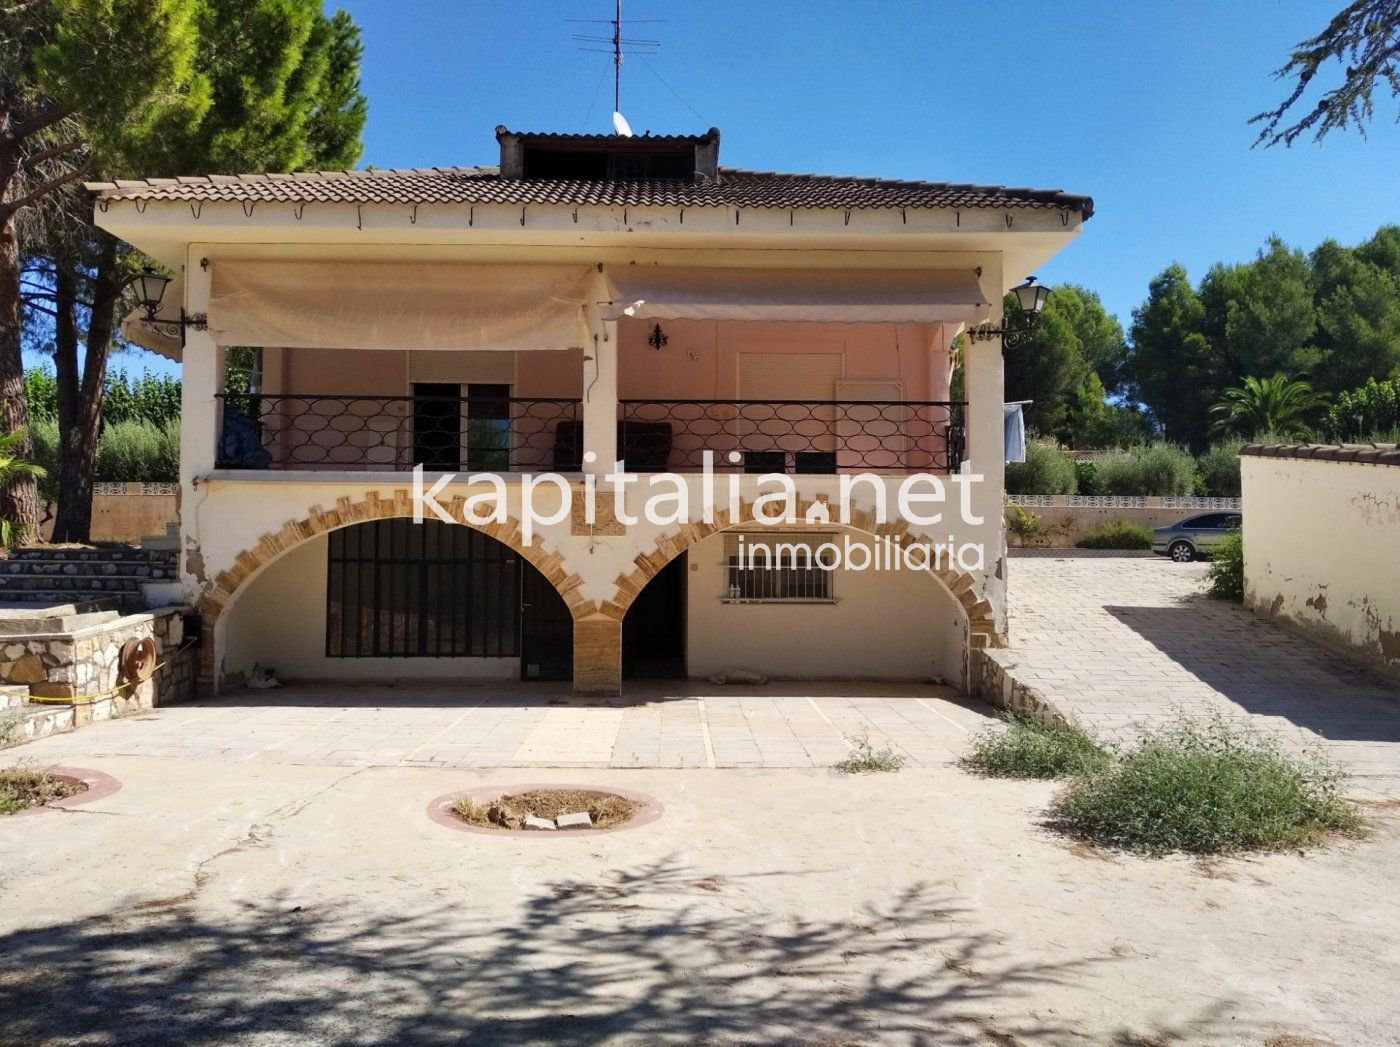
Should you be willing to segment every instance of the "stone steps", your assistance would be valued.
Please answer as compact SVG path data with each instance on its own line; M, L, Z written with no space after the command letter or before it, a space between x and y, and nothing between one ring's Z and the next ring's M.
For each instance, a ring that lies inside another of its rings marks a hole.
M70 731L75 728L75 710L71 705L29 704L18 707L18 711L0 710L0 749L22 744L48 735Z
M163 548L147 549L130 546L95 547L89 546L37 546L12 550L8 558L0 561L0 602L28 605L106 600L123 610L140 610L147 606L143 587L152 583L174 583L178 581L177 550Z

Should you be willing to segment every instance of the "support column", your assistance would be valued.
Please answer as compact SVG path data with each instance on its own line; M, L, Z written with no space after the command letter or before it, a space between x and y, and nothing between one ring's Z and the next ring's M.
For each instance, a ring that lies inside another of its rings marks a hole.
M609 292L600 268L590 283L590 300L585 310L593 341L592 351L585 353L593 360L585 360L583 379L583 452L593 452L594 461L582 463L583 472L599 476L611 472L617 458L618 398L617 321L602 319L600 304L608 298Z
M210 332L186 328L181 366L180 545L178 556L179 575L187 600L196 605L208 584L200 551L199 515L196 509L206 492L198 489L198 478L208 476L215 467L220 413L215 395L223 387L223 354ZM192 244L187 253L184 276L186 315L208 312L210 273L199 264L203 254L201 246ZM222 645L222 631L211 621L202 641L199 690L210 694L216 684L218 659Z
M985 519L981 531L985 545L987 576L982 596L992 604L997 637L1004 638L1007 632L1006 593L1006 554L1004 500L1005 481L1004 376L1003 348L1000 336L972 343L964 338L964 378L967 403L965 469L984 478L974 489L972 500L973 513ZM992 314L994 324L1001 324L1002 278L999 258L991 264L984 264L982 286L987 298L995 303Z
M617 695L621 693L621 658L622 624L620 620L598 616L574 620L573 693L580 695Z

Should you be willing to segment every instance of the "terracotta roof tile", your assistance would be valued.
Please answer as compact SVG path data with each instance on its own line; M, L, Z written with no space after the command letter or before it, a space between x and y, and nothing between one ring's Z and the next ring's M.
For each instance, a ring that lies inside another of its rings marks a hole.
M141 200L377 204L469 204L712 207L793 209L1008 208L1045 208L1075 211L1087 218L1093 214L1093 199L1059 190L755 171L720 167L719 179L695 182L672 180L609 181L502 179L495 167L451 167L442 168L229 176L89 183L87 187L104 200Z
M1400 444L1365 444L1334 445L1312 444L1273 444L1269 445L1255 444L1247 445L1238 452L1243 456L1249 456L1321 461L1352 462L1400 467Z

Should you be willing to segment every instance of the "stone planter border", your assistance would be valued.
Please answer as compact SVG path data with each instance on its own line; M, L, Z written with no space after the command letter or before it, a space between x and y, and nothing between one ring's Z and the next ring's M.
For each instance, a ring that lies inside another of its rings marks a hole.
M458 790L437 797L428 804L426 812L430 820L446 827L479 835L506 838L578 838L585 839L641 827L659 819L665 811L661 802L650 795L611 786L557 782L517 783L500 786L487 786ZM472 825L457 817L450 808L458 798L466 797L479 804L488 803L508 793L528 792L534 790L561 790L612 794L641 803L641 808L624 824L603 829L558 830L554 831L493 828Z

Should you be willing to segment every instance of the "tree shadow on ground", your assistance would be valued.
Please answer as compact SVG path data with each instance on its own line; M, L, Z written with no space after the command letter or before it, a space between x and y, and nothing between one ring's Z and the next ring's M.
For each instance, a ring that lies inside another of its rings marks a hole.
M511 923L475 911L469 894L431 912L384 914L372 895L308 909L275 896L215 914L189 895L106 916L14 932L0 939L0 1044L403 1044L788 1043L821 1044L909 1043L1050 1044L1081 1042L1086 1035L1111 1043L1150 1044L1180 1031L1090 1031L1044 1007L1058 989L1088 979L1111 955L1049 965L1018 961L991 935L967 933L957 905L925 888L910 889L884 909L855 912L848 920L791 922L745 908L741 881L700 879L673 860L597 882L567 879L535 886ZM1241 1030L1223 1002L1219 1013L1193 1016L1185 1026L1194 1038Z
M1106 606L1106 611L1223 697L1256 715L1279 717L1330 740L1400 742L1400 685L1315 645L1243 608L1201 596L1190 596L1174 607Z

